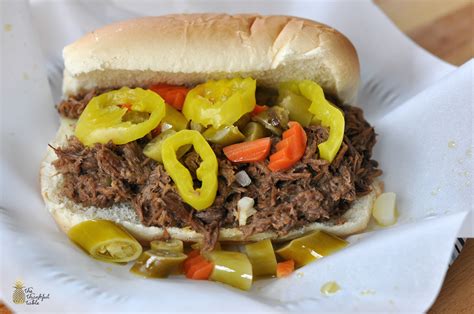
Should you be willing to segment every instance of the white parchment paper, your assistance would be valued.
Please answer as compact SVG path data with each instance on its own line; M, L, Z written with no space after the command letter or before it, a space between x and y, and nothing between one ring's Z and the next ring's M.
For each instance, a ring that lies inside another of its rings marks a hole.
M219 311L424 311L431 305L438 292L447 268L456 236L474 236L473 221L464 217L472 210L472 145L473 61L457 69L430 55L409 40L370 1L166 1L31 1L2 1L2 41L0 199L0 298L16 311ZM349 238L351 246L341 252L304 267L287 279L258 281L248 294L216 283L191 281L183 279L143 280L130 275L127 267L101 263L87 257L58 230L44 208L39 192L38 169L48 141L53 137L58 125L54 104L59 96L62 47L88 31L117 20L143 15L205 11L234 13L245 12L303 16L332 25L347 35L355 45L361 61L362 81L358 102L379 135L374 155L384 171L385 190L397 192L400 219L395 227L383 229L372 226L366 233ZM49 293L50 297L37 306L12 304L13 283L19 278L38 293ZM334 296L323 296L319 288L327 281L336 281L342 289Z

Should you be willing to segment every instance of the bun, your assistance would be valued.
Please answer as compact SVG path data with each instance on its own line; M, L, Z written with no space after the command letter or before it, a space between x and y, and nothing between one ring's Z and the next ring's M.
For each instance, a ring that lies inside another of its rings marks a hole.
M142 243L147 243L151 240L161 238L164 232L163 228L155 227L146 227L141 225L133 209L130 204L121 204L108 208L84 207L60 195L63 177L56 170L52 163L57 158L52 148L48 147L47 155L42 163L40 172L41 192L47 208L60 228L66 233L74 225L89 219L107 219L121 224ZM356 200L351 207L344 215L346 222L338 225L330 221L322 223L316 222L299 229L292 231L284 237L279 237L273 232L267 232L255 234L248 238L244 239L242 232L236 228L220 229L219 241L237 242L254 241L268 238L278 241L282 241L292 239L314 230L324 230L336 235L345 236L359 232L366 228L371 215L371 209L375 199L382 191L383 187L380 182L374 182L372 192ZM61 125L51 145L55 147L64 145L68 137L73 135L75 120L61 119ZM188 228L176 228L166 228L171 237L189 242L198 242L203 240L202 235Z
M258 80L259 85L275 87L282 81L307 79L314 80L322 86L326 93L345 103L351 102L355 96L359 85L359 64L356 52L350 41L343 35L331 27L306 19L284 16L233 15L217 14L183 14L141 18L111 24L88 34L65 48L63 52L65 64L63 91L65 96L74 95L87 89L129 86L144 86L159 82L175 84L196 84L207 80L239 76L250 76Z

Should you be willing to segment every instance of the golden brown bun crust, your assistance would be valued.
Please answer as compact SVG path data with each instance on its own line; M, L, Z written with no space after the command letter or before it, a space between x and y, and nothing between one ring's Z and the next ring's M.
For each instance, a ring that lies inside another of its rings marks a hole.
M40 172L41 192L47 208L62 231L66 233L74 225L89 219L107 219L121 224L142 243L147 244L150 240L161 238L164 232L163 228L155 227L145 227L140 223L134 210L130 204L118 204L108 208L84 207L60 195L63 176L57 172L52 163L57 157L52 148L48 147L47 155L42 163ZM375 182L372 186L372 192L356 200L351 207L342 217L347 221L342 224L335 224L334 222L314 223L293 231L283 237L279 237L273 232L266 232L255 234L245 240L242 233L238 228L224 228L220 230L219 240L238 243L259 240L268 238L277 241L282 241L292 239L314 230L324 230L343 237L363 231L367 227L371 214L371 210L376 197L382 192L384 185L380 182ZM189 228L167 228L168 233L174 238L189 242L198 242L203 240L203 236ZM50 143L54 147L65 145L67 137L73 134L75 120L62 119L60 128L55 139Z
M258 80L259 85L276 87L281 81L310 79L319 83L327 93L339 98L342 102L350 102L356 94L359 82L359 64L356 52L350 41L343 35L331 27L306 19L284 16L230 15L222 14L182 14L140 18L111 24L88 34L65 48L63 52L65 64L63 91L65 95L75 94L83 90L99 87L144 86L152 83L163 82L175 84L194 84L211 79L240 76L250 76Z

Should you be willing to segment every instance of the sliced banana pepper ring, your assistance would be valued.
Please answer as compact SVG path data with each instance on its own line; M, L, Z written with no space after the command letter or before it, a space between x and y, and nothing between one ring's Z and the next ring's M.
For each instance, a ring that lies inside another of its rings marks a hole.
M75 135L84 145L90 146L96 143L100 143L104 144L111 141L115 144L125 144L143 137L157 127L165 115L166 110L164 101L159 95L153 92L139 88L132 89L124 87L119 90L108 92L92 98L79 118L76 126ZM127 114L130 110L142 115L149 114L148 118L141 122L139 120L134 123L133 119L125 119Z

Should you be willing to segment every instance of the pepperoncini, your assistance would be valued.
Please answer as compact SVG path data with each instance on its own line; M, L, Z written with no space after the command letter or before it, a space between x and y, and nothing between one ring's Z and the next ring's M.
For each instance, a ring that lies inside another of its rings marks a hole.
M243 133L245 137L245 142L252 141L265 137L269 135L266 129L260 124L256 122L250 122L243 128Z
M143 137L155 128L156 128L165 115L165 104L162 98L154 92L138 88L132 89L124 87L119 90L111 91L92 98L79 118L76 126L75 135L85 146L90 146L96 143L106 143L110 141L116 144L124 144ZM129 120L124 120L124 117L130 110L139 112L150 113L149 117L143 122L135 123Z
M191 130L195 130L201 133L205 131L207 129L204 126L199 123L198 123L191 121L190 120L189 127Z
M280 136L282 135L283 129L286 129L289 121L289 113L287 109L279 106L275 106L268 109L252 117L252 121L253 120L259 123L272 133L275 135Z
M142 252L142 248L138 241L122 228L111 221L103 220L86 220L72 227L68 232L68 237L93 257L99 260L109 262L126 262L137 259Z
M253 275L256 276L275 275L277 266L277 263L271 240L267 239L255 243L247 244L245 248L247 255L252 265Z
M284 83L280 85L279 92L279 96L278 105L285 108L289 111L289 119L292 121L296 121L305 127L309 126L313 118L313 114L311 114L308 110L311 104L311 101L305 97L298 94L291 90L291 83Z
M217 144L225 146L233 144L238 142L242 142L246 137L239 131L238 127L234 126L224 126L217 129L211 127L206 130L202 134L206 139L208 141Z
M202 124L206 127L211 125L215 128L232 125L237 121L245 114L252 111L255 106L255 99L256 81L251 78L236 78L232 79L226 79L215 81L209 81L203 84L198 85L188 92L182 111L185 117L193 122Z
M239 130L243 130L243 129L251 120L252 113L249 113L245 114L238 120L234 123L234 127L235 126L239 128Z
M141 255L129 271L140 276L151 278L166 278L176 270L182 263L187 257L184 253L180 252L173 251L167 250L149 250L144 252Z
M179 131L187 128L188 122L188 121L181 112L180 112L170 105L166 104L165 105L165 115L162 120L161 123L161 132L163 132L167 130L172 129L176 131Z
M179 193L183 200L195 209L199 211L207 208L211 206L216 196L218 183L217 179L218 163L214 152L206 140L198 131L190 130L182 130L166 138L162 145L162 156L164 167L176 185ZM196 176L198 180L202 181L202 188L194 189L192 176L189 171L179 161L177 157L177 152L181 146L192 144L195 150L203 160L196 172Z
M170 239L165 241L159 240L154 240L150 242L150 245L151 249L157 251L157 250L161 250L177 252L183 252L183 241L176 239Z
M348 242L335 236L322 231L317 231L305 236L293 240L288 244L276 251L278 255L287 260L291 259L295 261L297 267L303 266L315 260L333 253L347 246Z
M251 286L253 277L252 266L247 256L244 254L238 252L222 251L212 251L207 254L208 259L213 262L214 268L210 278L211 280L221 282L243 290L249 290Z
M325 99L323 89L315 82L307 80L291 82L281 85L285 88L296 94L300 94L311 101L311 104L308 109L310 113L314 114L313 122L319 122L324 126L330 128L328 140L318 145L319 153L322 158L330 162L334 159L341 145L343 140L345 124L344 115L342 111Z
M163 163L162 154L162 146L165 139L176 133L172 128L161 133L157 136L144 147L143 151L144 155L158 162ZM176 154L178 159L182 157L191 147L191 145L184 145L177 150Z

